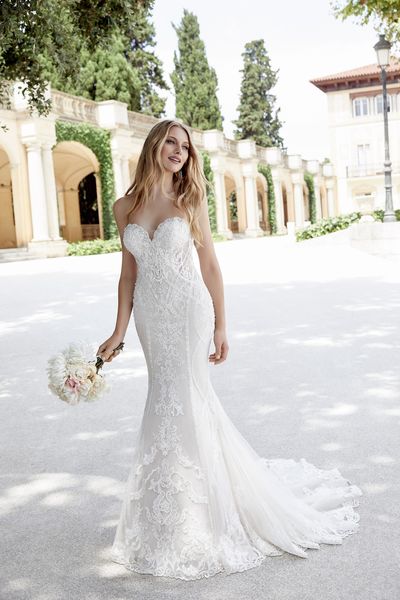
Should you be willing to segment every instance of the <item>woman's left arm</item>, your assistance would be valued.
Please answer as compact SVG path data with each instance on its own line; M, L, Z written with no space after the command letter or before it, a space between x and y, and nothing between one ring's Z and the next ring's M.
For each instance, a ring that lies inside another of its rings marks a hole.
M218 364L226 360L229 348L226 332L226 327L223 280L221 270L215 252L209 220L207 199L205 197L202 202L199 218L199 224L203 234L202 247L196 245L202 277L211 295L214 307L215 317L214 342L215 346L215 352L209 356L209 360L215 364Z

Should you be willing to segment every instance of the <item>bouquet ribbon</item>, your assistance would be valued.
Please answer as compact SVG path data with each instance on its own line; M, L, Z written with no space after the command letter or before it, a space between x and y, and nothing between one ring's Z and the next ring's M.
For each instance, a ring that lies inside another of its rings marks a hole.
M97 374L100 368L101 369L104 363L104 361L101 356L97 356L96 358L97 358L95 365L96 369ZM113 353L118 350L123 350L123 348L125 344L126 343L122 342L113 350Z

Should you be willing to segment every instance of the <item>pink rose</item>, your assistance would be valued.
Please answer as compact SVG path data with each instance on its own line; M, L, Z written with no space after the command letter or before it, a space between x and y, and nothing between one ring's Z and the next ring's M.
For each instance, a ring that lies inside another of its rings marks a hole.
M79 391L80 385L81 385L79 381L76 379L70 376L69 376L66 381L65 383L66 387L70 389L75 391Z

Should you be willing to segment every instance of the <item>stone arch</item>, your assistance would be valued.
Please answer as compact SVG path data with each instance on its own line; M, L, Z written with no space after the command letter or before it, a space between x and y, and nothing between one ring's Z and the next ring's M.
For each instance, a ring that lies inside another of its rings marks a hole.
M225 172L224 177L226 198L227 216L227 225L228 229L232 231L232 233L237 233L240 229L240 212L238 192L236 182L234 176L229 172Z
M63 239L72 242L99 237L103 237L101 201L101 188L99 176L99 162L93 151L78 141L64 141L57 144L53 150L53 155L60 223ZM93 210L97 215L97 222L82 223L83 214L82 207L84 202L93 205Z
M14 204L10 160L8 153L1 145L0 147L0 213L1 217L0 222L0 248L13 248L17 246L15 213Z

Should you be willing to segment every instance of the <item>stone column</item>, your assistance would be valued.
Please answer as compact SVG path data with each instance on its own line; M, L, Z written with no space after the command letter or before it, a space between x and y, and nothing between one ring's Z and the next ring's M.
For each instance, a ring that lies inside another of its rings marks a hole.
M284 221L284 212L283 199L281 179L279 173L278 169L271 168L271 173L273 182L275 198L276 221L277 229L277 233L280 234L286 233L286 229Z
M318 221L322 219L322 211L321 200L320 185L318 175L314 176L314 189L315 193L316 213L316 220Z
M216 207L217 229L218 233L229 238L232 238L232 233L230 229L228 229L228 225L227 204L225 187L224 172L215 166L215 161L211 160L211 165L213 170L214 180L214 184Z
M28 173L30 200L31 209L33 242L46 240L49 240L49 228L46 198L46 190L43 171L41 148L40 143L31 143L27 145L27 155Z
M307 163L307 169L313 177L314 190L315 194L316 216L317 221L321 220L322 216L321 198L319 177L320 171L320 166L318 160L309 160Z
M328 217L334 217L335 215L334 194L334 183L333 179L331 179L326 181L327 197Z
M323 174L325 178L326 189L327 193L327 203L328 217L332 217L335 216L335 209L334 186L334 175L333 166L330 162L323 165Z
M295 225L299 228L304 227L304 209L303 188L303 184L304 180L302 172L296 172L291 174L291 179L292 179L294 199L295 217Z
M51 144L45 143L42 150L43 166L44 180L46 191L46 197L49 232L51 239L56 240L62 239L59 233L59 220L57 196L52 150Z
M117 153L113 151L112 156L113 167L115 186L115 190L116 198L119 198L125 195L125 191L126 191L124 183L124 177L121 156Z
M129 158L127 157L123 157L122 160L122 177L124 188L124 195L132 183L130 176L129 165Z
M255 237L259 235L263 235L263 232L259 225L259 213L256 178L258 174L257 167L257 161L251 160L242 163L242 171L244 179L245 189L245 198L247 222L247 227L245 231L246 235L250 237Z

